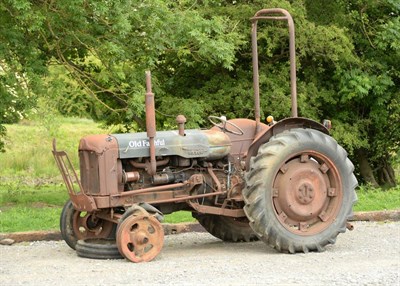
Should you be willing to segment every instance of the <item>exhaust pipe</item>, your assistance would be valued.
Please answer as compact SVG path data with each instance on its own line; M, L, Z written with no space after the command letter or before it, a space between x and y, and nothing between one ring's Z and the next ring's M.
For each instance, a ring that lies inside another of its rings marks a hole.
M155 147L155 143L154 139L156 134L155 108L154 97L154 93L152 93L151 79L151 75L150 71L146 71L146 94L145 98L146 118L146 127L147 135L149 139L150 150L150 169L146 171L151 175L156 175L156 168Z

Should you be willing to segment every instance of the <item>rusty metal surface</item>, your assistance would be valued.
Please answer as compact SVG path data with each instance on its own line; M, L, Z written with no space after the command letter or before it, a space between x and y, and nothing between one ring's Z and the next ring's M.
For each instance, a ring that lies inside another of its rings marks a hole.
M129 160L129 162L132 166L136 168L143 169L150 168L150 163L151 162L147 161L143 163L134 161L135 160ZM156 165L157 167L162 166L168 164L168 163L170 159L168 157L164 159L156 161Z
M184 124L186 123L186 117L183 115L179 115L176 117L176 121L178 125L178 134L181 136L185 136Z
M141 262L150 261L156 257L163 247L164 235L163 227L157 219L152 216L146 215L133 215L128 217L118 226L117 235L117 245L120 252L124 257L133 262Z
M72 226L77 239L106 238L110 235L113 230L114 223L110 221L97 217L95 213L76 211L73 214L73 219Z
M245 167L247 171L249 170L250 162L251 157L256 155L260 146L269 141L272 136L280 133L286 130L289 130L295 128L308 128L317 130L325 134L329 135L329 131L321 124L313 120L307 118L298 117L294 118L287 118L280 121L275 124L269 128L264 129L260 131L251 143L248 148Z
M229 217L233 217L237 218L242 217L246 217L244 210L242 208L238 209L230 209L218 207L204 205L200 205L199 203L191 201L189 201L189 204L192 208L200 213L205 213L209 214L220 215Z
M281 167L274 181L272 198L274 203L274 208L276 216L283 226L291 232L300 235L313 235L321 232L333 223L340 209L343 196L340 177L338 171L332 161L322 154L314 151L306 151L300 154L293 154L291 159L287 160Z
M146 71L146 94L145 99L146 121L146 128L147 134L149 141L150 163L150 168L146 170L150 175L154 175L156 172L156 156L155 147L156 125L155 112L154 93L152 93L151 80L151 76L150 71Z
M292 18L288 11L278 8L272 9L263 9L257 12L251 20L252 22L252 51L253 73L253 86L254 92L255 112L256 128L257 132L259 131L260 115L260 100L259 77L259 67L257 41L257 24L258 20L285 20L288 22L289 34L289 42L290 64L290 80L291 90L292 112L292 117L297 117L297 98L296 75L295 50L295 38L294 23ZM272 16L277 14L283 15L285 16Z
M256 121L249 119L239 118L241 119L232 119L227 122L231 122L239 127L243 131L243 135L237 135L230 133L226 134L229 138L232 145L231 147L230 154L235 161L239 161L244 158L250 145L253 142L256 135ZM261 122L259 126L261 132L265 132L271 127ZM212 127L211 130L217 131L220 128L216 127Z
M112 136L104 134L102 135L93 135L82 138L79 145L81 183L86 194L101 195L116 193L123 190L123 184L122 180L123 176L121 167L119 166L120 162L118 156L118 141Z
M95 202L92 197L86 195L79 179L66 152L62 151L57 151L56 146L56 141L54 138L53 143L53 148L52 152L65 184L70 198L75 208L75 209L83 211L92 211L97 209Z

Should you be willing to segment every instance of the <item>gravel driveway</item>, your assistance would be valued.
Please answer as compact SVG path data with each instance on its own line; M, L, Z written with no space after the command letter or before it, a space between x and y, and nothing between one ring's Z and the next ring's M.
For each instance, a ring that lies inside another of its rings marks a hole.
M277 253L261 242L243 243L225 243L206 233L193 232L166 236L164 248L153 262L136 264L123 260L95 260L77 257L74 251L61 241L21 243L10 246L0 246L0 285L136 285L278 285L400 285L400 222L383 223L365 222L354 222L354 231L339 235L337 243L322 253L297 254L293 255Z

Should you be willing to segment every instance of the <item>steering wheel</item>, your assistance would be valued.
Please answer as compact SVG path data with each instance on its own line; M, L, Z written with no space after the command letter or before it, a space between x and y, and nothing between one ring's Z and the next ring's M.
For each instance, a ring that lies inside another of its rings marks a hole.
M244 134L244 132L240 127L233 123L228 121L227 120L225 116L217 117L219 116L208 116L208 120L215 126L229 133L240 136ZM227 128L227 125L229 125L235 129L233 130L231 130ZM221 122L218 123L213 120L217 120Z

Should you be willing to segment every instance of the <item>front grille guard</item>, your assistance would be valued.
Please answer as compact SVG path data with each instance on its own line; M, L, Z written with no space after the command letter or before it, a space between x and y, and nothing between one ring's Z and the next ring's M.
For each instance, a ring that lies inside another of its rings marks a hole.
M53 139L53 148L52 152L58 167L62 176L71 200L73 204L75 209L79 211L93 211L97 209L94 199L91 197L86 195L76 172L66 152L56 150L56 141L57 140Z

